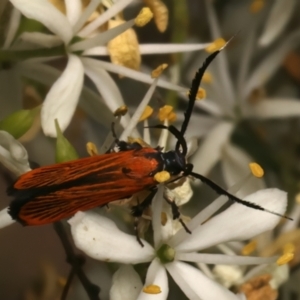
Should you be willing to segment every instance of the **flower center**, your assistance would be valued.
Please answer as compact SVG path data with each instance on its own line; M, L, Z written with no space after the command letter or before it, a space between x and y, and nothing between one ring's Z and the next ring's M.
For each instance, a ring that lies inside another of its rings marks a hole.
M163 244L157 251L156 254L157 256L163 264L165 264L174 261L176 251L168 245L167 244Z

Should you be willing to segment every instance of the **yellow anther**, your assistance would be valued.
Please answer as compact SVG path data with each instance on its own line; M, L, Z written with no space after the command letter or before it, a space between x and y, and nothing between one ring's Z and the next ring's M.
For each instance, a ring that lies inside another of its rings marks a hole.
M257 242L254 240L253 240L247 244L243 247L242 252L241 250L242 255L249 255L255 251L257 246Z
M260 12L263 8L265 5L265 1L263 0L253 0L251 4L249 10L250 8L250 12L254 14Z
M128 111L128 107L126 105L122 105L124 106L120 106L116 111L115 109L114 116L116 117L120 116L124 116L127 112Z
M156 78L160 76L163 71L168 67L168 64L165 63L158 66L158 67L151 72L151 76L152 78Z
M202 78L203 83L207 83L208 84L212 83L213 79L212 74L209 72L205 72Z
M86 145L86 147L87 151L90 156L94 156L98 154L97 146L93 143L92 142L88 142Z
M226 43L226 41L222 38L218 38L205 49L208 53L212 53L216 51L221 49Z
M291 261L294 257L294 253L293 253L290 252L286 253L279 257L276 262L278 266L286 264Z
M143 27L144 26L153 18L153 14L150 9L151 8L145 7L144 6L136 18L135 19L135 25L139 27Z
M169 105L166 105L159 109L158 117L161 122L162 122L166 120L173 121L175 118L176 120L176 115L173 111L173 107Z
M295 200L297 204L300 204L300 193L299 193L295 196Z
M196 96L196 99L199 100L206 98L206 93L205 89L201 88L199 88Z
M168 117L168 121L171 122L172 122L176 121L177 117L176 113L172 112L171 112Z
M249 163L249 167L251 171L253 176L260 178L264 176L264 171L262 167L258 164L253 162L254 163Z
M162 172L159 172L154 175L154 179L158 182L161 183L165 182L169 180L171 176L169 172L165 171L160 171Z
M143 0L144 3L150 8L154 15L154 21L157 27L160 32L164 32L166 29L168 24L169 14L167 6L165 5L163 1L159 0Z
M157 294L161 293L161 288L159 286L155 285L149 285L147 286L146 286L143 288L143 292L147 294Z
M146 106L146 107L139 120L140 122L145 120L149 118L152 114L153 112L153 108L149 107L151 106Z
M283 254L292 253L294 253L296 249L295 245L292 243L288 243L284 245L283 250Z
M166 225L168 218L166 213L164 212L162 212L161 215L161 223L164 227Z

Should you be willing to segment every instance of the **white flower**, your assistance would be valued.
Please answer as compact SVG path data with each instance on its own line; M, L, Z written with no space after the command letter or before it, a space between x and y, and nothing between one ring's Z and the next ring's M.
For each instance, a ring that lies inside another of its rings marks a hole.
M272 229L279 222L280 218L262 211L254 210L238 204L234 204L224 211L203 224L218 208L213 202L213 208L208 207L187 224L193 234L188 234L182 229L170 238L164 241L163 236L168 236L162 232L171 230L170 226L161 225L162 199L163 188L160 187L152 205L153 215L152 223L154 234L154 246L143 240L144 248L138 244L135 237L123 232L108 218L89 212L85 213L79 212L69 221L72 234L76 247L83 251L89 256L95 259L108 262L117 262L125 264L134 264L150 262L145 284L137 299L147 299L154 296L149 294L147 288L158 287L159 292L154 299L166 299L168 294L167 271L189 299L242 299L206 276L201 271L185 262L212 264L229 264L240 265L270 263L275 258L266 258L222 255L216 254L197 253L199 251L217 244L233 240L245 240L264 231ZM276 189L264 189L246 197L245 200L258 204L266 208L283 214L286 208L287 202L286 193ZM122 286L124 280L129 280L120 276L114 283L113 290L115 291ZM131 295L124 295L125 299Z
M232 79L229 63L226 52L232 50L227 47L215 60L211 67L212 83L203 83L203 87L207 90L208 99L197 104L211 116L202 115L192 122L189 128L189 135L196 135L203 138L202 143L192 159L196 172L206 175L220 161L226 184L230 186L246 173L246 162L254 161L249 155L232 143L230 139L234 130L238 129L242 121L280 119L300 116L300 104L299 99L295 99L280 97L275 98L261 97L255 101L250 101L252 92L264 86L265 84L280 66L286 54L298 45L300 40L300 29L295 30L285 37L278 45L274 46L261 62L253 69L252 60L257 48L257 31L259 19L251 25L249 32L240 32L232 42L232 48L241 35L247 37L242 52L233 57L238 69L234 71L236 80ZM221 35L221 30L211 1L207 0L206 4L212 37L217 40ZM261 180L258 186L249 187L248 193L254 192L253 190L266 187ZM191 70L190 77L194 76L195 70Z
M66 15L63 14L47 0L10 0L14 7L28 18L35 19L47 27L54 35L37 32L22 34L16 42L14 47L20 50L25 47L50 48L63 44L67 53L68 59L67 65L61 76L57 70L44 64L44 63L56 57L35 58L18 64L18 71L23 75L47 84L53 84L44 102L41 113L43 130L46 135L56 136L54 122L57 118L63 131L68 126L75 110L83 87L84 73L92 80L102 97L105 104L99 103L101 112L100 119L98 114L97 119L103 122L120 106L124 104L120 91L110 76L107 71L114 72L143 82L152 83L151 76L128 68L86 57L84 55L108 55L105 44L134 25L134 19L98 34L95 30L131 3L134 0L120 0L109 8L92 22L85 26L84 25L91 14L99 4L101 0L92 0L82 13L81 8L81 0L66 1ZM209 44L199 44L195 45L142 45L139 50L143 54L189 51L193 51L205 48ZM178 86L161 80L159 86L181 92L186 90ZM95 105L84 103L83 106L90 114L95 115ZM78 35L85 40L72 43L72 38ZM127 125L129 118L125 117L122 124ZM8 44L13 40L9 39ZM83 53L78 55L78 51ZM54 71L56 74L53 79Z

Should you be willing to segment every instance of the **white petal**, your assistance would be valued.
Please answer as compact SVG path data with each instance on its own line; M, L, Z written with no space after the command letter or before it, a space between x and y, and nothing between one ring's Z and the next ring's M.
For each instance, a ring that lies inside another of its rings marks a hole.
M160 287L161 291L161 293L157 294L148 294L141 291L140 295L138 296L137 300L163 300L167 299L168 293L169 291L167 274L165 268L161 265L157 259L154 259L150 265L148 269L145 284L145 286L152 285L156 285Z
M266 99L259 101L256 105L252 106L250 110L248 111L249 117L265 119L279 118L298 117L300 116L300 103L298 99L283 99L273 98L271 99Z
M290 51L298 46L300 41L300 30L298 29L287 36L286 39L281 42L277 48L276 48L264 59L262 61L254 70L251 75L246 81L245 87L244 87L242 99L247 99L248 95L255 89L264 85L275 72L281 65L283 60Z
M21 143L13 138L10 134L5 131L0 131L0 162L13 173L18 176L31 170L29 166L28 155L26 150Z
M72 38L73 34L71 26L66 17L54 6L50 2L46 0L30 0L32 1L24 0L10 0L15 7L20 10L22 14L26 16L27 18L36 20L40 22L46 26L49 30L57 35L67 44Z
M261 36L258 41L261 46L267 46L270 44L282 33L289 21L293 12L295 11L294 8L297 3L297 0L276 0L273 4L270 13L266 22Z
M213 129L208 132L195 155L192 158L192 162L195 166L194 172L204 175L208 174L212 167L220 160L222 148L224 144L228 139L233 129L234 124L227 122L219 122Z
M14 223L15 223L15 219L14 221L8 213L8 208L5 208L0 211L0 229L8 226Z
M82 8L82 4L80 0L65 0L66 11L66 15L68 20L71 25L74 25L80 17Z
M142 289L143 285L139 276L132 266L128 265L123 265L114 273L112 281L112 286L110 290L110 299L117 300L128 300L137 299L141 289Z
M87 254L89 256L95 259L108 262L118 262L128 264L133 264L151 261L154 255L154 249L146 241L142 240L144 247L143 247L137 242L136 237L125 233L119 230L115 223L109 219L91 212L78 212L75 216L68 221L71 226L71 231L76 247Z
M7 30L6 37L3 47L5 49L9 48L11 44L14 39L16 34L19 27L20 22L21 18L21 14L20 11L15 8L13 8L10 18L9 23Z
M243 256L231 255L217 254L195 253L185 253L177 252L175 259L183 261L203 263L207 264L226 265L246 265L263 264L267 264L275 262L278 257L257 257Z
M243 205L234 203L228 209L214 217L202 225L198 226L181 244L176 247L176 250L184 252L199 250L214 245L229 241L249 239L258 234L274 228L280 220L281 218L272 214L262 211L250 208ZM280 190L273 188L258 191L246 197L244 200L257 204L269 210L280 214L284 214L287 204L287 194Z
M159 247L161 245L162 241L162 234L163 236L162 227L163 227L161 221L162 205L164 189L163 185L160 185L156 194L152 202L152 225L154 237L154 245L155 247Z
M251 157L240 148L235 146L228 141L223 147L222 158L221 163L222 161L222 167L223 175L224 179L227 184L227 186L231 186L236 183L242 178L249 174L249 163L255 161ZM257 178L253 176L249 182L246 183L236 195L242 198L260 189L266 188L264 180L261 178Z
M17 39L27 43L32 44L36 46L36 48L51 48L59 45L62 44L62 41L58 36L50 34L47 34L39 32L23 32Z
M112 17L114 16L122 10L134 0L119 0L111 7L105 12L92 22L90 23L81 30L78 35L82 37L85 37L89 35Z
M69 55L68 63L66 68L59 79L54 83L47 95L42 107L41 116L42 127L46 135L54 137L56 136L56 131L54 123L54 119L58 119L61 130L65 130L69 124L76 108L83 85L84 73L83 65L78 57L74 55Z
M198 300L214 300L218 299L227 300L237 300L237 297L231 292L223 287L213 280L212 280L207 277L199 270L187 264L180 262L172 262L174 263L167 264L166 267L168 271L174 280L177 284L182 290L189 299Z
M139 46L139 50L142 55L149 54L154 54L171 53L186 52L193 51L202 50L209 46L212 43L204 43L202 44L140 44Z

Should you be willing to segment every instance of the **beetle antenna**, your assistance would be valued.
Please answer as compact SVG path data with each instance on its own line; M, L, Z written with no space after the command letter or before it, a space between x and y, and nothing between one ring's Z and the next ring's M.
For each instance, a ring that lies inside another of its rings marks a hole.
M203 76L206 70L210 64L215 58L228 44L231 40L232 40L233 36L223 47L209 55L205 60L203 64L196 73L189 91L189 99L187 108L184 114L184 120L182 124L180 132L183 137L188 127L188 126L192 113L195 103L197 96L198 90L200 86ZM179 140L178 140L175 147L176 151L179 151L180 144L181 144Z
M282 217L289 220L293 220L293 219L289 217L267 209L254 203L247 201L241 199L233 195L209 179L202 175L192 172L190 172L186 175L190 175L200 180L207 185L218 194L221 195L227 196L228 198L234 202L238 203L251 208L259 210L264 211L277 216Z

